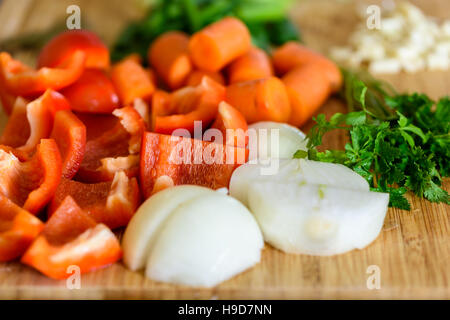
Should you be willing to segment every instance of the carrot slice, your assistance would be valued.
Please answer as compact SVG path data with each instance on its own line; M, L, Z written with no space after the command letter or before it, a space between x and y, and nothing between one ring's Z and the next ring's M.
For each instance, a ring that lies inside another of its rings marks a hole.
M163 34L156 39L151 45L149 49L148 56L149 61L163 81L172 89L176 89L182 86L192 69L192 65L188 53L189 37L184 33L177 31L171 31Z
M267 78L273 75L273 68L269 57L266 52L259 48L253 47L245 54L233 61L228 68L229 80L231 84L246 81Z
M127 58L113 66L111 72L111 79L117 91L119 98L123 105L128 105L133 103L136 98L140 98L146 100L150 98L155 89L155 84L150 77L150 75L139 63L136 57L130 56L132 57Z
M233 84L227 87L226 92L226 97L225 101L240 111L244 116L248 123L253 123L259 121L270 121L285 122L289 119L290 113L290 107L289 98L285 86L282 81L275 77L271 77L266 79L252 80Z
M297 67L313 63L320 65L322 67L318 71L325 74L331 85L332 92L338 91L341 86L343 81L341 72L334 62L304 46L299 43L291 41L276 49L273 54L272 58L275 69L279 74L284 74Z
M51 137L57 143L62 159L62 176L68 179L72 178L78 170L84 156L86 144L86 128L82 122L71 112L64 109L56 114Z
M235 59L244 54L251 48L251 37L249 32L244 23L237 19L232 17L227 17L206 27L193 35L190 40L189 45L189 50L192 61L197 68L208 71L218 71Z
M68 196L52 217L48 220L42 233L32 244L25 253L20 261L36 269L49 277L56 279L63 279L68 277L72 274L69 269L70 265L79 267L81 273L89 272L109 265L119 260L122 255L122 251L119 242L113 233L104 224L98 224L91 218Z
M298 127L306 123L327 99L331 93L330 84L323 72L321 72L322 68L320 64L312 63L294 69L286 74L282 79L287 88L291 105L291 115L288 122L293 125Z

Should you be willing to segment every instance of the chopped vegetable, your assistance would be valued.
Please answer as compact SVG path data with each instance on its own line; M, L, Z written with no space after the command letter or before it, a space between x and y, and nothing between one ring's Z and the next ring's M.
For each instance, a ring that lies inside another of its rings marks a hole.
M260 49L254 47L250 49L247 53L241 56L233 61L228 68L229 81L231 84L241 82L266 78L270 77L274 75L272 64L270 59L266 52Z
M52 279L64 279L70 276L72 273L69 267L76 266L80 268L80 272L84 273L104 267L117 261L121 258L122 252L119 242L113 233L104 224L98 224L81 209L76 204L73 199L67 197L57 210L47 222L42 233L32 244L25 253L20 261L36 269Z
M248 128L247 123L244 116L236 109L230 105L225 102L220 102L218 110L218 114L214 122L211 127L212 128L220 130L224 139L223 143L230 146L245 148L248 143L248 137L247 132Z
M218 72L212 72L201 70L193 70L195 71L191 72L186 81L185 86L197 86L202 83L201 82L204 76L206 76L210 78L218 83L222 85L226 85L226 81L222 73Z

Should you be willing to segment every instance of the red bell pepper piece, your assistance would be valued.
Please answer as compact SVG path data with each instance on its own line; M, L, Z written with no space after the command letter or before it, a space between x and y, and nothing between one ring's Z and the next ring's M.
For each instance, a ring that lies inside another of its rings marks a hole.
M228 186L232 173L237 166L246 162L248 154L248 150L241 148L236 148L221 144L181 137L164 135L154 133L146 132L143 136L140 165L140 179L143 196L147 198L157 191L161 189L161 184L166 185L192 184L209 187L215 189Z
M219 129L221 131L224 138L224 143L228 145L238 147L245 148L248 143L248 137L247 133L248 127L245 117L236 109L230 105L225 102L222 102L219 104L218 115L216 119L211 128Z
M52 139L42 139L40 144L37 146L36 151L32 158L26 161L22 162L7 149L0 146L0 193L7 197L15 203L31 213L36 214L51 200L61 179L61 159L56 142Z
M78 266L81 273L89 272L109 265L119 260L123 254L118 240L108 227L102 224L98 224L81 209L77 205L73 199L67 197L58 209L47 222L44 229L41 234L31 245L22 257L20 261L36 269L47 276L54 279L65 279L72 274L68 266Z
M119 121L117 117L116 117L111 114L105 115L107 114L96 114L86 113L74 112L77 117L82 121L86 128L86 137L87 141L95 139L99 137L116 126Z
M208 77L204 77L200 85L196 87L188 87L178 90L171 94L169 102L158 108L154 108L152 117L154 126L153 131L159 133L168 134L172 134L175 129L187 129L193 134L195 121L202 121L203 128L207 126L216 118L218 105L225 97L225 87L216 82Z
M95 113L108 114L110 113L119 106L119 98L111 81L103 71L96 69L86 69L78 80L71 85L60 91L69 101L73 110L80 112Z
M95 33L85 30L70 30L59 34L50 40L43 48L40 53L38 60L38 67L54 67L58 65L79 49L86 54L86 68L109 69L110 64L109 51L105 44L103 43Z
M3 109L7 115L10 115L12 111L17 97L14 95L9 93L7 89L6 88L5 82L3 78L2 72L0 72L0 101L2 105Z
M111 78L123 105L131 105L137 97L148 101L155 89L155 84L152 80L149 73L139 64L134 55L130 57L126 58L112 67L111 72Z
M15 204L10 200L1 194L0 195L0 262L10 261L22 255L32 242L44 228L44 224L39 219Z
M81 208L95 220L99 223L103 223L112 229L127 225L140 203L140 196L139 187L136 178L128 178L124 172L116 173L112 182L104 182L89 184L66 179L62 179L60 184L57 189L48 210L49 217L53 214L61 204L67 196L71 196Z
M120 109L116 109L113 113L120 120L114 128L106 132L98 138L87 142L85 155L82 163L77 173L77 180L91 183L105 181L111 181L117 171L125 171L129 177L137 176L138 172L140 146L142 134L145 130L145 123L136 110L132 107L125 107Z
M61 94L52 90L47 90L41 97L27 104L23 99L18 99L4 131L0 139L0 143L6 145L13 147L26 152L30 152L34 150L36 146L41 140L49 137L52 129L55 113L61 110L70 110L70 104Z
M0 53L0 69L3 75L5 86L10 94L21 96L28 96L42 93L48 89L58 90L70 85L79 79L83 72L86 58L86 54L82 51L75 51L72 55L53 68L49 68L45 67L38 70L34 70L18 61L13 59L8 53L4 52Z
M71 179L77 172L84 156L86 144L86 126L70 111L64 110L57 113L55 117L51 138L54 139L58 146L62 160L62 176L67 179Z

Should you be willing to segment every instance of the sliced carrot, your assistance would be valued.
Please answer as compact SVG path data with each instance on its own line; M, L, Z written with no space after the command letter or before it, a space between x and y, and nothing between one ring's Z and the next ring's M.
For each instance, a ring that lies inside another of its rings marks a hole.
M343 79L340 71L336 64L320 54L296 42L288 42L274 51L272 58L276 72L282 75L299 66L302 66L313 62L321 66L320 72L324 73L331 85L333 92L337 91L341 87Z
M193 35L190 40L189 45L189 50L191 58L196 67L202 70L213 71L218 71L235 59L244 54L251 48L251 37L249 32L244 23L237 19L232 17L227 17L206 27Z
M231 84L246 81L267 78L273 75L273 68L269 57L266 52L258 48L252 47L247 53L233 61L228 68L229 80Z
M188 77L185 84L187 86L196 86L200 84L204 76L208 76L209 77L218 83L225 85L225 79L223 75L219 72L213 72L201 70L194 70Z
M271 77L266 79L252 80L233 84L227 87L225 101L233 106L243 114L248 123L253 123L259 121L268 121L285 122L289 119L290 113L290 105L288 95L285 86L281 80L275 77Z
M171 31L163 34L156 39L149 48L148 56L150 64L152 65L158 74L171 89L176 89L182 86L192 69L192 65L189 56L188 51L189 37L184 33L177 31Z
M331 91L329 82L325 74L321 72L322 68L321 64L312 63L296 68L286 74L282 79L287 88L291 105L291 116L289 120L289 123L295 126L301 126L312 117L312 116L327 99Z
M140 64L138 58L133 55L112 66L110 77L117 91L119 98L123 105L128 105L133 103L136 98L140 98L146 100L150 98L155 89L155 84L150 77L150 75Z

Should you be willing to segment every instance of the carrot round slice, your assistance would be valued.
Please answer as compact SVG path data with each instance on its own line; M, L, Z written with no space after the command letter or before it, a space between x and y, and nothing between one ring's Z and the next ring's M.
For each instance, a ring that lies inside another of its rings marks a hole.
M171 89L176 89L182 86L192 69L192 65L188 53L189 37L184 33L177 31L171 31L163 34L156 39L149 48L148 57L150 63L154 68L158 74Z
M254 47L247 52L247 53L233 61L228 68L229 80L231 84L246 81L267 78L273 76L273 68L269 56L262 50L258 48Z
M196 67L202 70L211 71L218 71L238 57L246 53L251 48L251 36L246 26L238 19L231 17L227 17L206 27L193 35L190 40L189 45L189 50L191 58Z
M233 106L241 112L249 123L253 123L259 121L268 121L285 122L289 119L290 113L290 107L289 98L285 86L282 81L275 77L271 77L266 79L252 80L233 84L227 87L226 92L226 102Z
M48 221L42 233L32 244L25 253L20 261L36 269L49 277L56 279L63 279L68 277L72 274L69 266L75 266L79 267L81 273L89 272L109 265L121 259L122 253L119 242L109 228L102 224L98 224L78 206L74 200L69 197L67 197L58 209Z
M313 63L296 68L286 74L282 79L287 88L291 106L291 115L288 122L293 125L298 127L306 123L327 99L331 93L330 84L325 74L321 72L322 69L320 65Z

